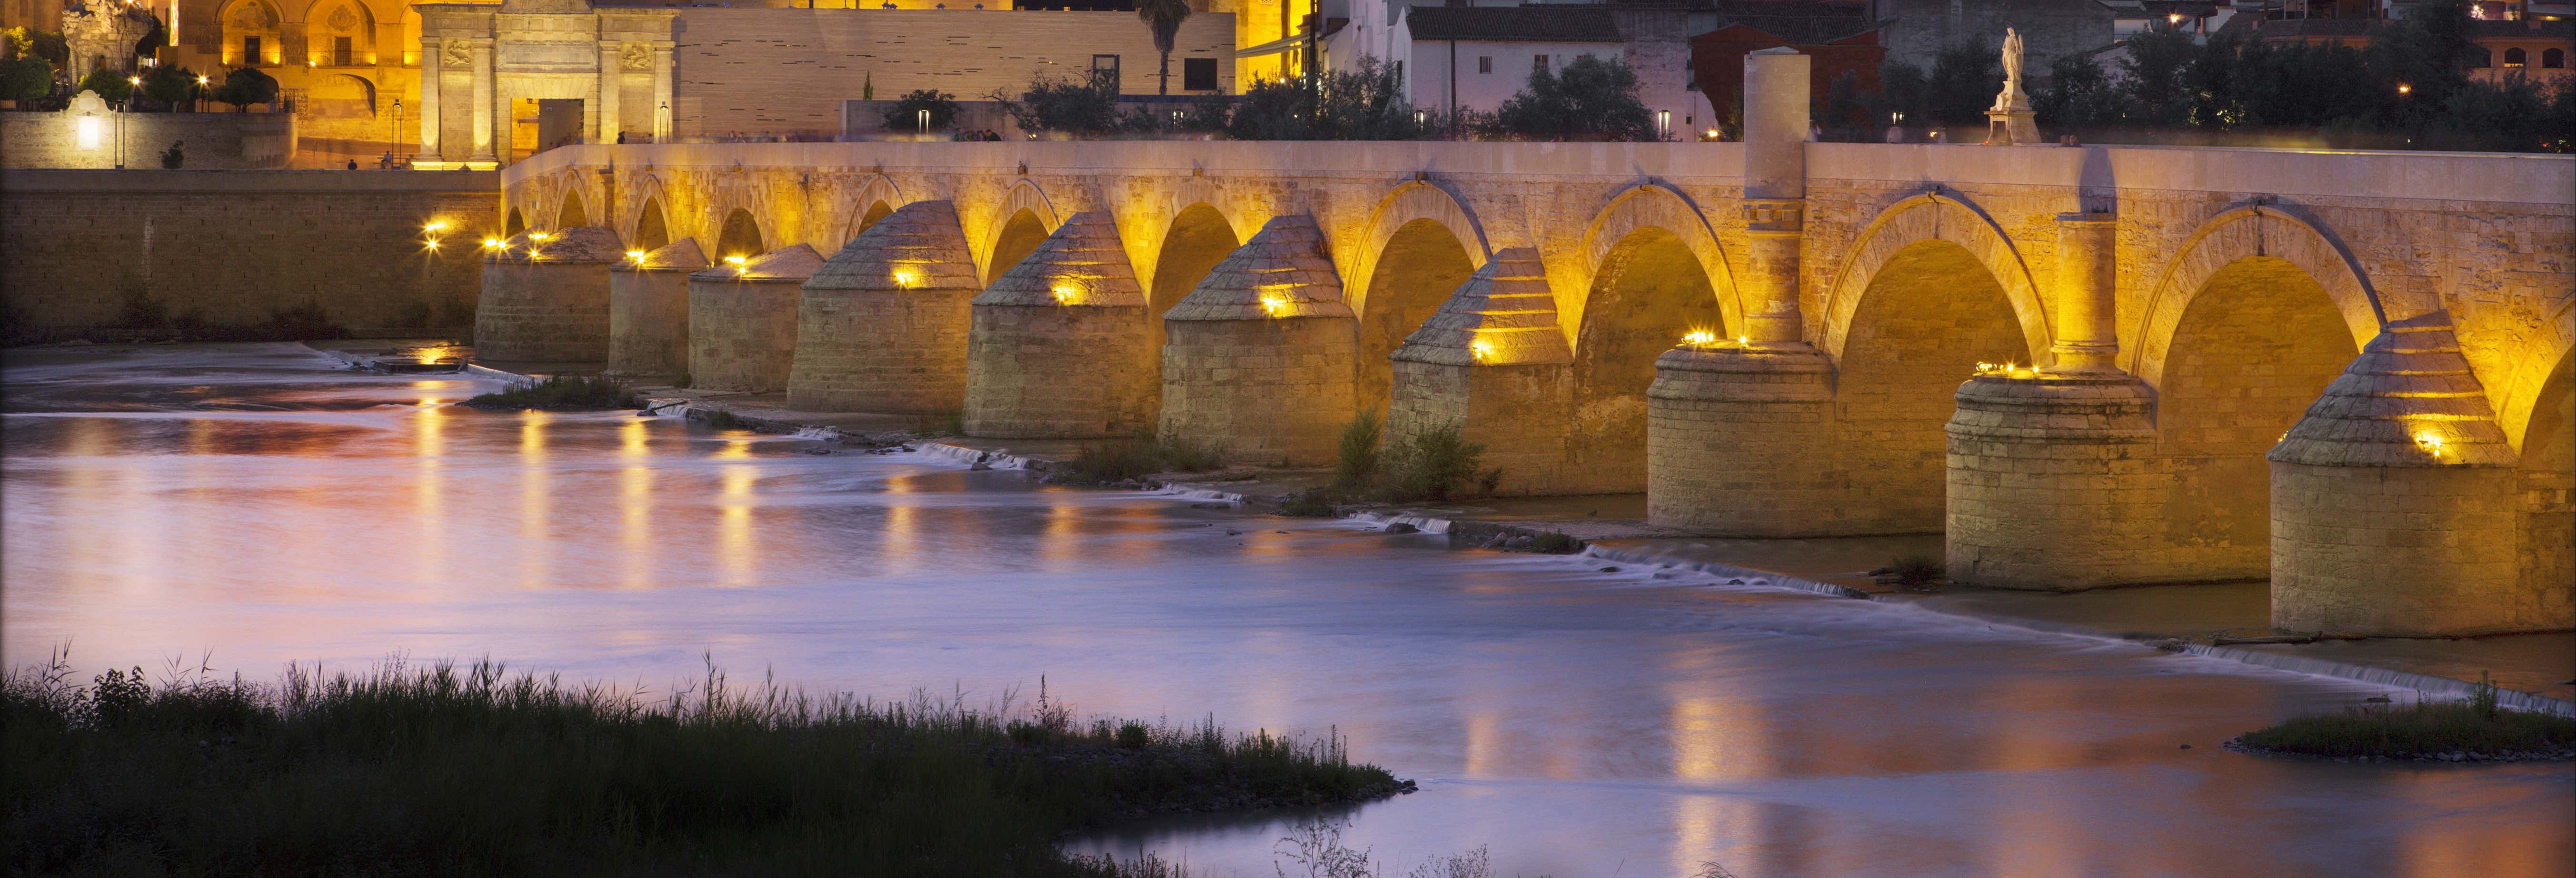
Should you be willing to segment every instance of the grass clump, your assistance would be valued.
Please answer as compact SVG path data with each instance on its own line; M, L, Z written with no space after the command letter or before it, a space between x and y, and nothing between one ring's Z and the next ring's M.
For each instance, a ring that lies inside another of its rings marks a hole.
M2418 701L2410 705L2362 704L2339 713L2301 717L2243 735L2232 743L2253 751L2341 758L2405 759L2570 757L2576 755L2576 718L2498 708L2496 687L2482 675L2481 683L2466 702Z
M394 660L355 677L296 667L274 686L177 674L156 686L121 671L76 686L60 659L8 675L0 692L0 753L10 779L1 831L11 874L645 874L1102 876L1138 873L1102 859L1067 858L1053 847L1061 833L1111 819L1157 812L1358 802L1406 789L1381 768L1351 764L1339 736L1313 741L1228 733L1215 724L1072 723L1070 709L1041 697L1037 711L979 710L920 694L904 704L808 695L770 684L739 694L718 670L651 705L625 693L505 672L499 664L409 666Z
M1872 573L1894 583L1902 589L1920 591L1933 589L1946 575L1946 565L1943 559L1933 555L1917 553L1898 556L1888 566Z
M579 410L637 408L643 406L645 400L622 383L602 377L592 376L556 375L539 380L514 382L504 390L478 395L461 403L469 407L498 410Z
M1480 468L1485 445L1464 441L1461 424L1450 424L1415 431L1390 443L1382 454L1378 492L1382 498L1392 502L1444 502L1473 484L1484 493L1490 493L1500 479L1500 469L1484 470Z
M1347 490L1362 488L1372 483L1378 475L1382 427L1374 412L1362 412L1346 424L1338 443L1333 486Z
M1276 511L1283 516L1325 518L1338 515L1335 492L1325 486L1289 494Z
M1165 436L1156 439L1130 438L1083 444L1072 459L1059 463L1048 481L1067 484L1112 484L1142 480L1151 475L1167 472L1203 472L1223 467L1222 447L1198 444L1177 436Z

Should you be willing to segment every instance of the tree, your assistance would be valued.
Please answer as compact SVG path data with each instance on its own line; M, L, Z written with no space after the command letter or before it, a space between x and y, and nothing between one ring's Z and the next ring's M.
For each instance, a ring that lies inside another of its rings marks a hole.
M2125 97L2093 55L2077 53L2060 57L2051 63L2051 84L2034 96L2033 103L2038 125L2060 131L2095 128L2117 124L2121 119Z
M1111 130L1117 126L1117 95L1114 84L1105 71L1091 71L1084 80L1041 74L1033 78L1027 92L1015 100L997 88L984 97L999 103L1021 129L1028 131L1062 131L1074 133L1093 133Z
M25 27L13 27L0 31L0 37L5 37L5 47L0 47L0 60L31 56L44 59L54 64L57 69L68 66L68 47L64 35L59 32L37 30Z
M1168 94L1169 56L1173 49L1178 27L1193 14L1185 0L1136 0L1136 10L1140 19L1148 25L1159 57L1158 94Z
M144 96L151 100L169 104L174 111L179 103L189 100L198 90L197 73L186 68L173 65L159 65L143 74L141 86Z
M1647 140L1656 137L1649 114L1637 96L1637 77L1623 62L1582 54L1566 65L1562 74L1551 73L1545 66L1535 66L1524 90L1508 100L1495 111L1494 133L1522 137L1576 137L1590 135L1616 140Z
M2126 118L2133 124L2148 126L2178 126L2188 121L2189 101L2184 89L2185 69L2199 52L2189 34L2168 25L2158 23L2124 41L2130 56L2122 62L2123 77L2131 106Z
M237 112L254 103L270 103L278 97L279 83L266 74L254 68L244 67L235 69L228 73L223 83L211 94L214 100L234 105Z
M1421 137L1428 125L1417 122L1392 65L1364 55L1353 70L1331 70L1295 80L1257 80L1236 100L1225 128L1230 138L1241 140L1394 140Z
M929 111L929 128L923 130L946 128L952 123L961 109L953 94L942 93L934 89L922 89L907 93L898 98L895 106L883 115L886 130L898 130L920 126L920 112Z
M1872 125L1883 123L1891 125L1906 123L1921 126L1934 121L1926 111L1926 86L1922 69L1906 62L1891 60L1882 63L1880 71L1881 90L1870 100Z
M2004 77L1998 51L1981 39L1947 47L1937 53L1930 73L1925 81L1925 91L1931 120L1947 125L1984 129L1987 120L1983 113L1991 107L2002 88Z
M121 103L130 97L133 87L129 76L111 69L99 69L84 77L73 89L74 93L91 90L110 103Z
M0 99L27 101L42 99L51 95L54 85L54 66L42 58L26 54L0 63Z

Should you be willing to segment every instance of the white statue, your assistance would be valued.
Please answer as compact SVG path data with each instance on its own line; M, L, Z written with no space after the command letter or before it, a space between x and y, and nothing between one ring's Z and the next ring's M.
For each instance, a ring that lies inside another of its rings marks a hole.
M2006 74L2004 95L2016 95L2024 93L2021 86L2024 49L2022 40L2013 28L2007 27L2007 35L2002 47L2001 62Z

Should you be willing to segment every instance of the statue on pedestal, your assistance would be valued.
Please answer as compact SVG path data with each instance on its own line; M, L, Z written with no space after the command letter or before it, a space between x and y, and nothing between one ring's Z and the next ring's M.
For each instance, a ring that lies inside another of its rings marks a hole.
M2034 145L2040 142L2029 97L2022 85L2024 45L2022 39L2014 29L2008 27L2001 54L2001 62L2006 74L2004 85L1993 106L1986 113L1990 120L1987 145Z

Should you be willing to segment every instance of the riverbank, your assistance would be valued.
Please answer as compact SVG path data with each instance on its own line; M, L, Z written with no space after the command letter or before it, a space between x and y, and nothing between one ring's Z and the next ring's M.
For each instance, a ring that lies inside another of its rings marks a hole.
M1341 517L1447 536L1452 547L1519 549L1570 537L1582 553L1613 564L1644 565L1833 596L1873 600L2037 631L2132 642L2265 667L2409 689L2434 698L2467 699L2483 674L2496 681L2508 708L2576 716L2576 632L2453 638L2323 639L2270 627L2268 584L2259 581L2148 586L2061 593L1950 587L1911 592L1870 574L1903 556L1942 554L1938 534L1808 539L1713 539L1656 527L1646 521L1644 494L1490 498L1439 504L1362 504L1337 508ZM802 412L784 408L784 394L740 394L645 386L638 390L697 419L865 447L903 445L985 467L1043 472L1080 451L1080 440L993 440L955 436L951 419L883 414ZM1230 467L1214 473L1159 473L1153 489L1194 500L1224 502L1274 513L1289 496L1330 482L1331 470Z
M1041 698L1027 712L934 699L886 703L767 686L737 693L717 670L654 705L610 688L505 673L500 665L406 667L392 662L364 675L324 677L298 668L273 685L185 677L148 685L139 669L75 684L59 656L50 666L13 671L0 686L10 872L33 874L299 874L414 870L426 874L736 874L1137 876L1139 864L1062 854L1056 843L1070 832L1155 814L1358 804L1413 790L1374 765L1352 764L1342 741L1231 734L1214 723L1077 722L1070 707Z

